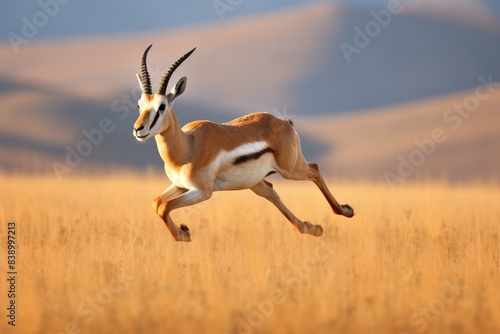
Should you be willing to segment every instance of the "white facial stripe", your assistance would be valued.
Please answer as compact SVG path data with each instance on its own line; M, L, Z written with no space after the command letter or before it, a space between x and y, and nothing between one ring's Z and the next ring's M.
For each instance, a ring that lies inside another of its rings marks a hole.
M165 96L159 95L154 95L153 99L152 100L144 99L144 93L138 101L138 104L141 108L141 110L145 110L149 108L153 108L155 111L159 110L161 105L164 104L165 106L165 110L169 109L169 104L168 100Z
M149 115L144 119L142 124L143 128L138 131L134 131L135 136L139 139L144 139L155 135L164 131L163 127L164 127L163 120L166 114L166 110L170 108L167 100L165 96L158 95L154 95L153 100L146 99L143 93L138 101L140 117L147 111L149 112ZM165 107L161 108L162 104Z

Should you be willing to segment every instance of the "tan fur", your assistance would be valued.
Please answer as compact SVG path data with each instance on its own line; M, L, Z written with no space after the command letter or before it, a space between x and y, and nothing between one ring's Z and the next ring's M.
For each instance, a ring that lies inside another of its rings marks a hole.
M323 233L323 227L299 220L282 202L270 183L264 179L270 173L277 172L286 179L313 181L321 191L336 214L352 217L354 213L350 205L339 205L328 189L316 164L307 162L302 155L299 138L291 121L280 119L268 113L253 113L222 124L206 121L196 121L188 124L181 128L171 104L185 89L186 77L180 79L172 91L168 95L143 94L139 102L141 112L134 126L134 133L138 140L143 141L154 135L160 156L164 162L165 171L172 183L164 192L153 201L153 208L164 222L176 241L191 241L189 230L185 225L176 226L169 214L176 209L193 205L210 198L213 192L218 190L249 189L273 203L294 226L302 233L319 236ZM161 113L155 109L163 104L166 108ZM154 119L158 121L153 125Z
M272 150L278 173L287 179L308 180L315 182L326 198L336 214L352 217L353 213L351 207L339 205L327 188L316 164L308 163L302 156L299 137L290 122L278 118L268 113L253 113L222 124L206 121L197 121L187 124L181 129L174 111L171 107L163 121L169 124L167 130L155 136L160 154L165 164L165 171L169 177L174 174L181 174L190 181L192 185L203 193L200 200L208 199L211 195L214 179L217 175L207 175L207 169L221 151L231 151L245 143L265 141ZM183 203L183 196L189 189L171 186L166 192L155 199L153 207L163 220L176 240L181 241L190 241L189 230L184 225L180 228L175 225L169 216L171 210L196 203ZM281 201L278 195L272 188L272 184L264 179L250 189L256 193L272 202L300 232L318 236L322 234L321 226L302 221L295 217ZM142 122L141 114L138 120Z
M254 113L223 124L214 123L209 121L198 121L187 124L182 130L190 137L191 147L190 160L195 169L206 167L220 150L230 151L245 143L259 141L265 141L279 156L287 150L287 143L297 146L298 138L292 126L286 121L279 119L268 113ZM199 151L199 155L194 153Z

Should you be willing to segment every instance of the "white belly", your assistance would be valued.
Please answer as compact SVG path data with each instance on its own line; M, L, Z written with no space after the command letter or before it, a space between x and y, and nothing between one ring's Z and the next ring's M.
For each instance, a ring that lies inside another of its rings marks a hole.
M222 167L219 172L214 183L214 191L225 190L237 190L250 188L254 186L267 176L270 172L275 171L274 167L274 159L272 154L266 154L256 160L248 161L239 165L229 165L226 167Z
M190 189L197 188L197 184L206 175L206 181L213 184L213 191L228 190L237 190L250 188L254 186L264 179L271 172L276 171L274 157L272 152L264 152L269 145L264 141L244 144L231 151L221 151L212 162L209 166L196 172L192 170L192 166L186 165L177 170L170 169L166 166L165 168L167 175L173 184L181 188ZM255 156L251 156L257 152L263 152ZM195 180L190 179L195 176Z

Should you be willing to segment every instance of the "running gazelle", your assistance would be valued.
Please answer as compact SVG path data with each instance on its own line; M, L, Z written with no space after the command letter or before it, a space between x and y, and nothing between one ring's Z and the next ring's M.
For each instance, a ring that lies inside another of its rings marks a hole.
M180 128L173 106L175 99L183 93L186 87L187 77L182 77L167 95L165 90L175 69L194 52L195 48L187 53L170 66L161 79L157 91L153 95L146 60L151 44L142 55L141 72L137 77L143 93L137 104L140 114L134 125L133 134L138 141L145 141L149 138L154 137L168 177L172 183L164 192L153 201L153 208L163 221L176 241L190 241L191 237L188 227L182 224L178 226L173 222L169 214L176 209L189 206L209 199L214 191L251 189L254 193L265 198L275 205L282 213L300 232L320 237L323 232L322 227L299 219L285 206L271 184L265 178L271 174L278 173L286 179L312 181L317 185L336 214L351 217L355 214L349 205L340 205L329 191L319 171L317 164L307 162L302 155L299 137L290 120L283 120L267 113L252 113L223 124L214 123L209 121L194 121Z

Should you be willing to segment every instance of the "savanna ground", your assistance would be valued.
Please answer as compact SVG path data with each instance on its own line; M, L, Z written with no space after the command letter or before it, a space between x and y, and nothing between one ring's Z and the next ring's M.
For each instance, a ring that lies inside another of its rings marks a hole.
M425 183L403 185L392 191L386 184L364 183L342 183L329 186L339 201L353 205L357 215L351 219L334 215L319 191L310 182L291 182L274 184L285 203L301 218L322 225L325 233L319 238L299 234L273 206L249 191L218 193L208 202L172 213L174 221L190 226L193 242L176 244L151 207L151 202L168 184L165 176L122 175L111 177L68 177L60 183L53 177L0 176L0 230L3 237L0 249L0 267L2 278L0 286L1 332L18 333L440 333L494 333L500 331L500 188L481 184L455 185ZM17 222L17 312L16 327L7 326L6 245L7 222Z

